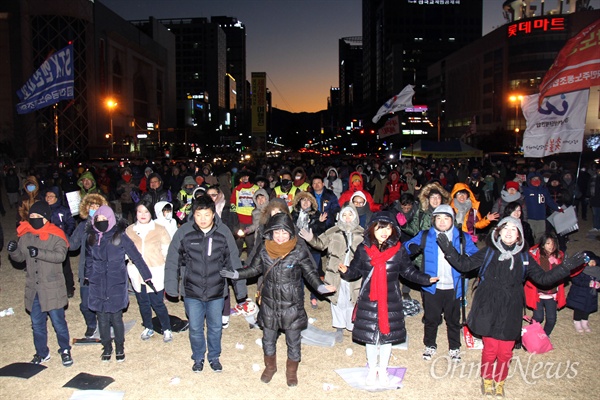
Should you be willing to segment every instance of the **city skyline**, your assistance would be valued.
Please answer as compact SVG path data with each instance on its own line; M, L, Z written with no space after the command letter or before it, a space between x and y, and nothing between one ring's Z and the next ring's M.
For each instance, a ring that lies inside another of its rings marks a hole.
M284 1L262 0L230 0L224 1L202 0L132 0L125 2L118 0L100 0L109 8L126 20L144 20L151 16L155 18L181 18L223 16L235 17L245 25L247 33L247 80L251 72L267 72L267 87L271 90L274 107L293 112L314 112L326 109L330 87L338 87L338 40L343 37L362 36L362 0L292 0ZM484 0L483 35L502 23L501 0Z

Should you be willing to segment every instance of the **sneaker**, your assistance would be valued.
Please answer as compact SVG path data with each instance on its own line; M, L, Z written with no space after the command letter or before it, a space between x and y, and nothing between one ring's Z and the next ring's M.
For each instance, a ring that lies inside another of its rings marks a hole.
M37 354L36 353L33 357L33 358L31 361L32 364L41 364L48 361L51 357L49 353L46 357L43 357Z
M460 349L453 349L449 350L448 354L452 362L456 363L460 363L461 362Z
M258 311L258 309L255 303L249 299L246 299L245 301L237 304L233 309L232 315L236 315L249 316L256 314Z
M109 362L111 359L112 353L112 349L108 350L103 350L102 354L101 355L101 361L104 362Z
M495 382L495 395L497 398L500 397L505 397L504 386L505 381L498 381L500 382Z
M120 363L125 361L125 354L123 353L117 353L116 356L116 360L119 364Z
M141 335L141 339L143 340L147 340L151 338L154 334L154 332L152 329L146 328L145 328Z
M487 397L492 397L494 394L495 389L494 386L494 381L491 379L482 379L481 389L482 395L483 395Z
M214 372L221 372L223 369L221 364L219 361L219 359L213 359L215 360L210 360L209 363L210 366Z
M95 327L87 327L84 336L87 338L92 338L94 335L95 331Z
M64 351L60 353L63 366L68 367L72 366L73 364L73 360L69 349L62 350Z
M229 326L229 324L230 316L222 316L222 327L223 329L227 329Z
M163 333L163 342L167 343L172 341L173 339L172 331L170 330L164 330Z
M436 354L437 348L428 346L429 347L426 347L422 356L424 360L428 361L432 359L432 356Z
M198 361L194 361L194 363L192 367L192 371L197 373L202 371L204 366L204 360L200 360Z

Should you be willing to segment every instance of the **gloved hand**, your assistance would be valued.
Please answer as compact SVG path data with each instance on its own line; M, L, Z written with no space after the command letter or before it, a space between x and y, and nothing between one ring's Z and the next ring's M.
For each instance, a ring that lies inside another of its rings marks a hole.
M442 251L446 254L448 254L453 248L451 243L445 233L441 233L437 235L437 242Z
M314 235L311 228L308 230L304 228L300 230L299 235L301 238L308 242L310 242L314 237Z
M239 272L236 270L226 270L224 269L220 271L220 276L226 278L236 280L239 278Z
M326 285L322 284L317 287L317 291L321 294L326 294L335 292L337 290L331 285Z
M563 261L563 265L570 271L575 269L579 267L585 263L585 258L586 256L584 252L577 252L572 256Z
M14 252L17 248L18 246L16 241L10 240L12 241L9 241L6 248L8 252Z
M558 207L558 212L560 213L564 213L564 209L562 207Z
M88 278L84 278L83 283L84 286L89 286L89 282Z
M31 246L26 247L28 248L30 257L34 258L38 256L38 252L39 252L37 247Z
M152 279L147 279L149 280L144 281L147 286L151 288L154 292L155 293L157 293L157 291L151 280Z
M402 213L398 213L396 217L397 221L400 226L404 226L407 222L405 215Z
M420 253L421 251L420 247L419 245L415 243L411 243L408 247L409 253L410 251L411 256L413 256Z

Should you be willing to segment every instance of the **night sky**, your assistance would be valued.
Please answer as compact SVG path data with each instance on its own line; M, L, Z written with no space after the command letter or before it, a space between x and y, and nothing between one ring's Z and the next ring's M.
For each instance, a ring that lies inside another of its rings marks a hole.
M272 93L274 107L294 112L313 112L326 109L330 86L338 87L338 40L345 36L362 36L362 0L99 0L126 20L147 19L151 16L158 18L179 18L225 16L235 17L245 24L247 35L247 79L252 72L267 72L267 86ZM501 0L484 0L484 34L502 23Z

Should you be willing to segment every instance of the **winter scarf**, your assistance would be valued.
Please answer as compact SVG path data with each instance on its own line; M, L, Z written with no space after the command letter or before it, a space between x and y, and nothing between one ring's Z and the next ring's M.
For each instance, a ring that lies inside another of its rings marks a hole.
M398 252L400 248L400 241L394 246L389 248L382 253L377 246L365 247L367 255L371 258L370 262L374 269L371 280L370 293L369 297L370 301L377 301L378 317L379 330L384 334L390 334L390 328L388 314L388 296L386 262Z
M518 229L520 233L521 239L521 243L515 243L515 245L508 246L503 243L499 234L496 238L495 231L498 228L496 227L492 233L492 241L495 246L500 252L501 254L497 260L502 261L510 259L511 263L509 269L512 270L514 266L514 255L518 254L523 250L525 241L523 235L523 231L521 222L515 218L510 216L502 219L498 224L498 227L502 225L506 222L510 222L514 224Z
M283 258L293 250L297 243L297 238L295 237L284 243L278 244L272 240L265 240L265 247L268 254L271 259Z
M40 239L44 241L49 239L50 235L56 236L64 240L69 247L68 241L63 230L51 223L47 223L41 228L36 230L26 221L22 221L17 229L17 236L20 237L28 233L35 235L39 235Z

